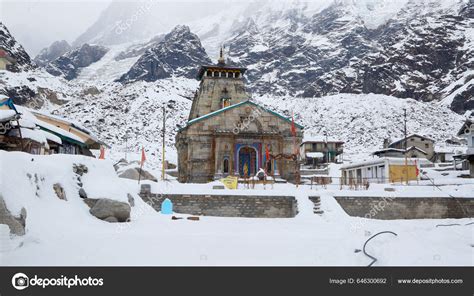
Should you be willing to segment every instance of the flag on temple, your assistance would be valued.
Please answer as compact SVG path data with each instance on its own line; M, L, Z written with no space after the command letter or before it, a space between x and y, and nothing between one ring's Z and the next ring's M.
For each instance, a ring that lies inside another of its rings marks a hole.
M141 159L141 163L142 167L145 161L146 161L146 157L144 147L142 147Z
M100 148L100 152L99 159L105 159L105 150L104 146L101 145Z
M296 137L296 129L295 125L293 111L292 114L292 118L291 129L291 133L293 137Z

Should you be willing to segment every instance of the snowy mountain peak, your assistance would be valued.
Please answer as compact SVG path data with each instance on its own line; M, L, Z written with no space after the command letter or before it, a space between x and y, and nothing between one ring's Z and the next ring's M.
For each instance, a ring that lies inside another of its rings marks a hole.
M72 49L72 48L67 41L63 40L59 41L56 41L53 43L48 47L41 50L40 52L34 59L37 65L41 66L45 66L46 65L54 60Z
M121 77L119 81L124 82L131 82L139 80L150 81L154 81L173 76L182 76L191 78L195 76L200 65L209 63L211 62L198 36L191 32L189 27L181 25L177 26L153 47L145 51L145 52L131 68L128 72Z
M36 68L30 57L21 44L19 44L16 40L11 34L5 25L0 21L0 49L3 49L7 53L9 57L13 58L15 61L11 66L12 71L21 71L30 70Z
M108 49L102 46L96 45L83 44L81 47L74 49L59 57L47 65L45 68L47 72L55 76L61 76L67 79L67 80L71 80L77 77L81 69L86 67L99 60L107 53Z

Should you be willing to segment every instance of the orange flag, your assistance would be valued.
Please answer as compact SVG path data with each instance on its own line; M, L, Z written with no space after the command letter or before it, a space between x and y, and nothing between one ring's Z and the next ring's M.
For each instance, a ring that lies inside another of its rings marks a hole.
M146 156L145 154L144 147L142 147L141 160L141 165L143 165L146 160Z
M100 152L99 159L105 159L105 149L101 144L100 148Z
M292 114L292 120L291 129L291 133L293 137L296 137L296 129L294 120L293 111Z

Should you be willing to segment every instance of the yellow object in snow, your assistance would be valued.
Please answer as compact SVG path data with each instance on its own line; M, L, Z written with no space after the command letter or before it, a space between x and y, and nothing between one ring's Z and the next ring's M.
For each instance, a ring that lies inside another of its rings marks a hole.
M416 169L416 165L389 165L389 175L390 181L391 183L402 182L406 182L408 176L408 181L415 180L417 180Z
M238 177L232 176L227 176L226 178L220 179L220 183L221 181L225 186L226 188L231 189L237 189L238 179Z

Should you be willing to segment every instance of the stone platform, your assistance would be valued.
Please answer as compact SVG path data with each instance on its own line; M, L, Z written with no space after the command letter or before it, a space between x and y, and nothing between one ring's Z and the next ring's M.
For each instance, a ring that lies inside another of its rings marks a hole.
M297 199L293 196L277 196L255 195L228 195L215 193L211 195L199 194L159 194L151 193L147 185L142 185L140 195L143 200L151 205L157 211L161 211L161 204L166 197L173 202L173 211L177 213L195 215L227 217L269 218L291 218L296 216L297 212Z

